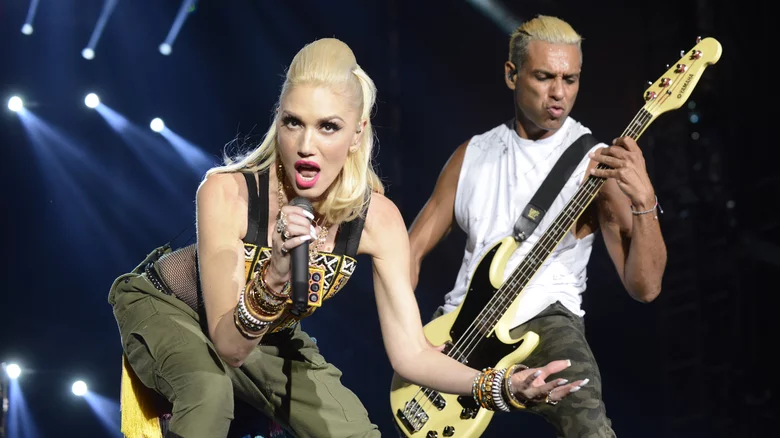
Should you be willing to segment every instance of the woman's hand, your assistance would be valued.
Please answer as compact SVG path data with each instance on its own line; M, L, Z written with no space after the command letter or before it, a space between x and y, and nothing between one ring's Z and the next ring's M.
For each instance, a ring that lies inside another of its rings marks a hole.
M545 382L546 378L551 375L562 371L570 366L570 361L566 360L557 360L549 363L543 367L539 368L530 368L515 373L512 377L512 388L515 395L518 400L524 403L538 403L545 402L549 404L554 405L570 394L577 391L583 386L588 383L589 379L579 380L570 383L565 379L554 379L549 382Z
M287 205L282 207L272 237L272 253L265 280L268 285L274 290L279 291L290 278L290 262L289 251L307 241L315 238L316 234L311 222L314 218L312 214L300 207Z

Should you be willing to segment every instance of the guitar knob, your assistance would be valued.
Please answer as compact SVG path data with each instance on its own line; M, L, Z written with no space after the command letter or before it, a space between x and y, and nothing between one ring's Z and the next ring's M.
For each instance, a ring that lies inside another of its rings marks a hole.
M437 438L438 436L438 432L434 431L430 431L426 434L426 438Z
M447 426L444 429L443 434L444 435L442 436L449 437L453 436L455 432L455 428L452 426Z

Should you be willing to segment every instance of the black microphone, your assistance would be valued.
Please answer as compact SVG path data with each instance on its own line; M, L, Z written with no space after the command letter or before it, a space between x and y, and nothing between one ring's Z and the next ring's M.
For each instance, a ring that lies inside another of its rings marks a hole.
M303 313L308 309L309 272L309 242L308 240L290 250L291 260L291 294L292 306L291 313L295 315L299 315ZM313 207L309 200L303 197L296 197L291 201L291 205L300 207L313 215L314 211Z

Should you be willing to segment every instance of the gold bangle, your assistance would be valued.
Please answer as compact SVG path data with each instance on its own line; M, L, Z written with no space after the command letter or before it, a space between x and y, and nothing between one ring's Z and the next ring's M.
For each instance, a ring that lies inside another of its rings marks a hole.
M504 378L504 391L506 398L510 405L516 409L525 409L526 407L516 396L513 392L511 380L513 375L517 372L522 371L528 369L528 367L524 365L520 364L515 364L507 370L507 372Z
M259 291L253 288L249 293L248 302L253 311L262 315L268 315L266 316L274 315L281 312L284 308L285 301L278 301L269 295L271 294L264 291Z
M284 303L280 302L278 307L269 305L267 306L262 302L265 301L256 295L261 294L266 295L267 293L263 283L256 283L256 279L254 275L246 285L244 294L245 306L251 315L261 321L272 321L278 318L282 314ZM261 290L258 290L258 284Z
M263 265L260 270L259 279L259 284L269 293L273 296L277 298L281 299L285 301L289 298L291 289L290 281L288 280L283 286L281 291L277 293L267 284L265 280L265 276L267 269L270 264L270 258L263 263Z
M247 339L254 340L262 337L266 330L268 326L258 331L253 331L245 327L244 323L242 319L239 314L238 305L234 310L234 323L240 334Z

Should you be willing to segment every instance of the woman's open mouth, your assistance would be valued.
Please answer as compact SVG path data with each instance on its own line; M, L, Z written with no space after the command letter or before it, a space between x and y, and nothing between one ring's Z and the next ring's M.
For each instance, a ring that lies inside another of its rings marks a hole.
M319 177L320 171L320 167L316 162L307 160L299 160L294 165L296 172L296 184L301 188L307 189L313 187L316 183Z

